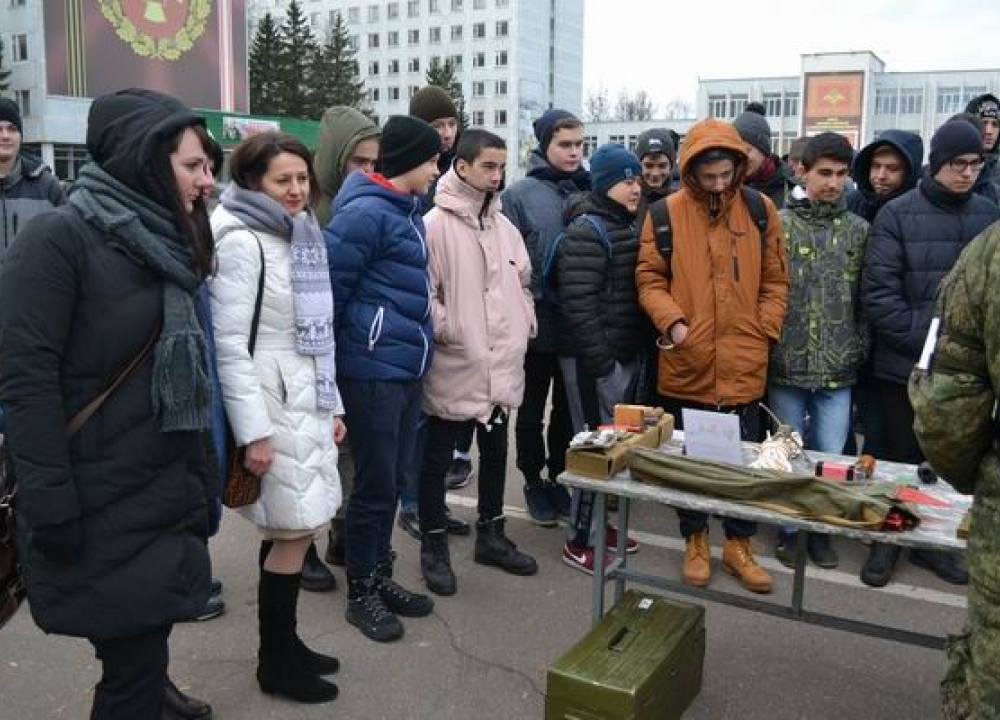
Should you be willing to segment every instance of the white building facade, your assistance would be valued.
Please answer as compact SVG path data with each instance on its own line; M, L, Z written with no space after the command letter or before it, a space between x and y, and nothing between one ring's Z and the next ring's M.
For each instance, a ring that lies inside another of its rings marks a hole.
M315 35L324 37L337 13L341 13L350 33L372 110L381 122L393 114L407 114L410 96L426 84L426 72L434 61L451 61L461 82L470 123L493 131L505 138L511 151L510 176L520 175L515 165L523 168L533 143L531 122L550 107L561 107L577 114L582 106L584 0L299 0ZM264 13L270 12L277 23L283 22L289 0L252 0L249 6L251 32Z

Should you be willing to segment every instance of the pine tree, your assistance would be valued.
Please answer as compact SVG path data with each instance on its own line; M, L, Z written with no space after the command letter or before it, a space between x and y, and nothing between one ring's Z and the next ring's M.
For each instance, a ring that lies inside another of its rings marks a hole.
M281 109L279 93L281 80L280 71L282 47L279 30L271 14L266 13L257 26L248 59L250 94L250 108L252 112L260 114L279 114Z
M0 93L2 93L9 89L9 79L11 75L11 70L3 70L4 46L2 38L0 38Z
M466 106L461 82L455 71L454 65L450 59L442 63L437 60L433 61L426 72L425 78L428 85L435 85L443 88L448 92L455 104L458 116L460 130L466 129L469 125L469 120L466 110Z
M299 0L290 0L285 20L280 29L281 45L278 97L280 114L298 117L308 117L314 114L309 105L312 81L311 70L318 50L318 46L302 10Z
M341 13L337 12L323 45L316 52L311 69L311 82L309 106L311 116L318 119L326 108L336 105L348 106L367 111L364 83L360 78L356 53L350 41L350 35Z

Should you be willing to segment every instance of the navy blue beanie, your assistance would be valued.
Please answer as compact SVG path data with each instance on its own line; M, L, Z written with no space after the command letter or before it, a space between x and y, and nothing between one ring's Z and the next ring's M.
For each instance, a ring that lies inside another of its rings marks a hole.
M983 140L981 132L969 121L961 119L946 121L933 135L930 144L929 164L931 176L936 175L946 162L961 155L972 154L983 155Z
M533 122L533 127L534 133L538 141L541 152L545 154L553 137L555 124L561 120L568 119L576 119L576 116L567 111L555 108L551 108Z
M605 194L618 183L629 178L641 178L642 168L638 159L621 144L607 144L602 146L591 156L590 165L592 188L594 192Z

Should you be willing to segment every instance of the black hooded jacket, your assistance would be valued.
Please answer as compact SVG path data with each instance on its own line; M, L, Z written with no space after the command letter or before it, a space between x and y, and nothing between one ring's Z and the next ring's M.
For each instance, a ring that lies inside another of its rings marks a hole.
M19 484L20 557L25 569L31 614L45 632L101 639L134 636L195 615L205 604L209 595L210 569L205 539L208 528L206 497L216 471L209 462L207 432L163 432L152 407L152 363L149 358L130 374L75 436L67 439L66 422L98 396L133 359L163 323L163 282L159 275L121 250L71 204L35 217L21 231L22 238L9 249L0 281L0 399L5 407L7 437ZM179 102L154 93L134 91L114 98L104 113L92 113L87 146L102 167L122 181L149 194L145 164L156 148L150 137L166 138L201 121ZM37 528L79 541L76 559L63 563L38 549L32 539Z
M557 272L560 307L560 345L562 354L578 357L585 372L597 379L613 372L615 361L631 361L637 358L653 328L639 304L635 276L639 245L638 233L633 216L622 206L602 194L591 192L574 196L567 211L567 229L558 249ZM595 226L580 217L589 215L602 224L606 235L604 239Z
M870 143L857 154L851 171L858 188L847 195L847 206L850 211L872 224L881 206L915 188L920 177L924 151L923 141L918 134L900 130L889 130L882 133L878 139ZM886 195L878 195L873 188L870 179L870 172L873 156L880 148L889 147L899 152L908 164L906 179L901 187L894 192Z

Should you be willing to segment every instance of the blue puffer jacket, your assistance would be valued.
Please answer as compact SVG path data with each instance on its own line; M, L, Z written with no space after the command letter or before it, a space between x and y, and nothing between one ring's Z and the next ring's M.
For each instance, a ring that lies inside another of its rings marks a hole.
M877 378L904 385L920 355L933 313L939 283L950 270L967 244L982 231L1000 218L999 207L972 192L957 194L949 192L925 173L916 188L884 206L876 217L866 254L862 285L862 301L874 334L875 346L874 372Z
M380 175L357 172L348 177L333 203L333 217L325 232L336 314L338 377L398 381L416 380L422 377L430 365L433 345L425 236L419 197L393 189Z

